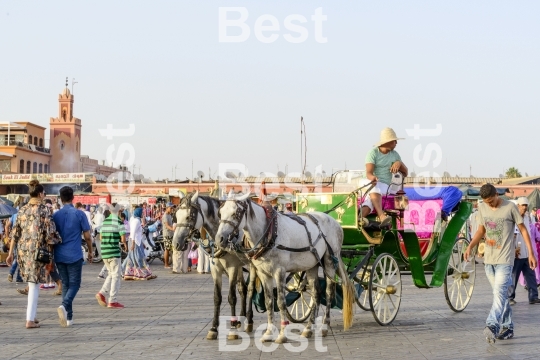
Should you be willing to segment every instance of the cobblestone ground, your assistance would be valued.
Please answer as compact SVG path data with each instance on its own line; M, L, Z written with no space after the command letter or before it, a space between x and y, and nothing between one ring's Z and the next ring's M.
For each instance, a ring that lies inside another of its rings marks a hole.
M342 331L341 313L332 309L333 325L328 337L321 340L326 352L318 352L312 338L306 350L300 353L287 351L283 345L271 352L262 352L253 340L244 352L225 352L219 350L218 342L206 340L213 309L213 288L211 276L197 274L173 275L157 264L153 268L159 278L145 282L122 282L119 300L127 307L121 311L99 307L94 297L104 281L96 278L102 264L84 265L82 287L75 301L74 327L62 329L58 323L56 309L60 304L59 296L54 296L52 291L40 291L38 314L42 328L29 330L25 329L26 297L17 293L16 289L24 284L7 283L8 268L0 268L1 287L0 292L0 359L60 359L64 358L93 359L208 359L218 357L226 359L268 359L272 358L351 359L540 359L540 305L528 305L524 289L520 288L516 299L518 303L513 307L516 336L513 340L499 341L493 345L487 344L482 335L485 319L491 304L491 291L480 264L473 298L467 309L461 313L453 313L447 306L442 289L423 290L414 287L409 276L404 276L403 299L399 313L392 326L382 327L375 322L371 314L357 307L353 328L346 332ZM255 327L267 321L265 314L256 314ZM227 294L225 290L222 314L228 315Z

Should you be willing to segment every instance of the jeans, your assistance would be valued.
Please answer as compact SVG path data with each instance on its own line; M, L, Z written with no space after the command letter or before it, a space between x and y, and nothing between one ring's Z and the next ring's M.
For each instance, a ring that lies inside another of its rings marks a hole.
M117 295L121 285L121 258L109 258L103 260L108 271L108 275L100 291L101 294L109 298L109 303L117 303Z
M509 289L512 285L512 272L513 266L505 264L497 264L495 265L485 264L485 271L488 279L492 287L494 297L492 307L486 321L486 325L495 328L497 333L499 333L501 324L503 328L513 329L513 323L511 318L512 312L508 299Z
M16 281L21 282L23 282L23 280L21 276L19 267L18 266L17 258L17 254L15 251L14 256L14 257L12 265L9 271L9 274L13 275L12 276L16 274Z
M73 313L72 304L75 297L80 287L81 281L83 258L73 263L56 263L58 271L62 280L62 304L67 312L67 320L72 320Z
M528 297L530 302L538 298L538 292L535 273L529 266L528 257L523 259L515 259L512 274L513 279L513 283L509 290L509 298L514 300L515 296L515 291L519 278L520 273L522 273L528 287Z

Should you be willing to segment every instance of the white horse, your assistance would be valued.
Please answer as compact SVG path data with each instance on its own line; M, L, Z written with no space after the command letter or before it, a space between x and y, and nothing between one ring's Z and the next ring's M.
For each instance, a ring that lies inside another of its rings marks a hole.
M353 315L353 304L355 300L355 288L348 276L346 269L340 257L341 248L343 241L343 231L339 223L327 214L312 211L309 216L301 216L300 222L304 221L304 225L287 216L277 212L272 212L268 219L266 209L248 200L249 194L224 201L220 211L221 222L215 240L219 247L224 249L241 247L242 238L238 236L240 230L244 229L244 237L252 250L248 254L264 286L266 309L273 309L273 279L277 283L277 303L281 318L281 329L275 343L283 343L287 341L285 330L288 323L286 316L285 287L286 272L306 272L308 282L312 288L315 307L311 312L309 320L302 333L304 337L312 337L312 327L318 311L319 299L318 290L318 271L321 261L327 278L326 299L327 304L331 304L335 293L335 274L340 276L343 287L343 318L345 331L352 325ZM260 341L272 341L273 311L268 311L268 327ZM327 305L323 321L322 336L326 336L330 322L330 305ZM277 230L274 230L274 218L277 218ZM248 298L252 290L251 283L248 292ZM260 250L266 246L268 250Z
M228 298L231 309L231 330L240 327L240 323L236 317L236 291L237 285L241 298L241 307L240 316L246 316L246 298L247 288L244 280L242 266L243 264L236 255L228 252L222 252L220 257L213 258L214 263L211 267L211 272L214 283L214 314L212 326L207 335L207 339L212 340L217 339L218 333L220 309L222 300L222 276L227 275L229 279L229 294ZM176 213L177 225L173 239L173 245L175 249L179 250L191 236L194 231L204 227L211 237L215 238L219 223L218 211L220 203L217 199L205 196L199 196L198 191L184 197L181 201L179 208ZM251 332L253 328L253 316L251 302L249 303L248 322L244 331ZM237 339L238 337L234 330L231 331L228 336L229 339Z

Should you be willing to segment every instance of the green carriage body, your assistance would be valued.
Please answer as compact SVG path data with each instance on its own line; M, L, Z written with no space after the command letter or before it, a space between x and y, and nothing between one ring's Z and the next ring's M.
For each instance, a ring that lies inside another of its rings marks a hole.
M344 234L341 256L350 273L357 269L358 265L367 254L377 256L384 253L390 254L396 261L401 271L410 271L416 286L425 288L434 287L439 287L443 284L453 246L460 231L472 211L472 205L467 202L461 202L457 211L442 232L434 233L426 253L422 256L417 235L411 231L396 230L396 218L393 218L393 225L391 230L364 230L358 225L357 193L297 193L297 213L304 213L313 211L326 212L341 224ZM425 276L426 272L434 272L429 285ZM400 243L400 236L404 244L407 255L402 251Z

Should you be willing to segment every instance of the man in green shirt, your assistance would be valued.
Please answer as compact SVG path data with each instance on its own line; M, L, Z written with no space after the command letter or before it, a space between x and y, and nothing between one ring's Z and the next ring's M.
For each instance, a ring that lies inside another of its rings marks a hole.
M103 222L100 235L101 241L101 250L102 258L108 271L108 275L100 291L96 294L96 298L99 304L104 307L120 309L125 307L117 301L117 296L121 281L121 256L120 241L127 248L125 237L125 228L123 223L118 216L119 206L111 206L111 213ZM110 297L107 304L106 296Z
M386 226L390 224L391 218L385 214L382 208L382 195L393 194L395 193L390 186L394 175L399 172L403 174L403 177L407 177L408 169L402 161L400 155L394 150L397 145L397 140L401 140L392 128L386 128L381 131L380 140L368 153L365 160L367 183L374 183L375 185L369 192L362 204L362 216L365 217L375 209L381 222L381 226Z

